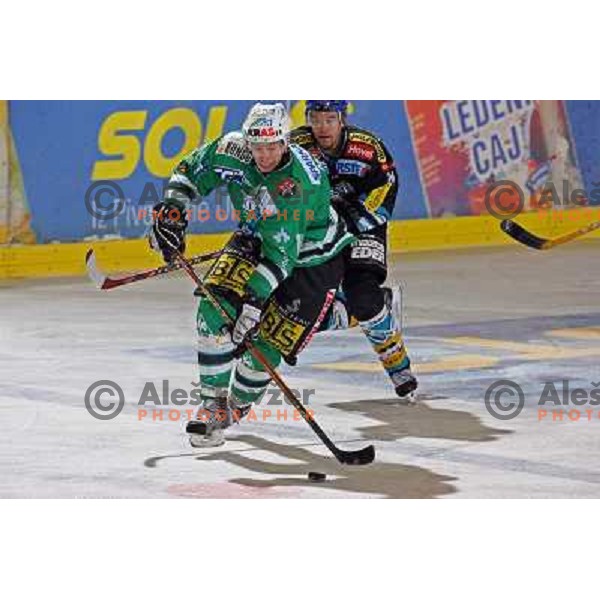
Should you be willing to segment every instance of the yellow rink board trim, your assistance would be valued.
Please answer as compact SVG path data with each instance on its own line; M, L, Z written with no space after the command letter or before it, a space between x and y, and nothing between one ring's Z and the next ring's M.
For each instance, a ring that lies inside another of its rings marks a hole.
M83 275L85 271L84 259L87 248L93 247L97 254L100 267L107 272L128 271L159 266L161 260L149 250L145 239L119 240L0 247L0 278L67 276ZM525 248L506 236L500 229L498 220L490 216L476 216L439 219L425 219L391 222L389 232L389 247L392 252L413 252L476 247L513 246L517 252L539 252ZM590 212L558 211L551 213L531 213L518 216L518 222L541 237L555 237L582 227L590 222ZM222 247L230 233L189 235L187 255L213 251ZM600 239L600 229L586 237ZM600 221L600 212L594 218Z
M162 259L154 252L150 250L146 239L135 239L137 240L94 241L69 244L55 244L24 246L12 246L0 249L0 278L44 277L55 276L73 276L85 274L85 256L88 249L93 248L96 254L99 268L104 272L109 273L123 272L156 267L164 265ZM217 250L223 246L229 237L229 234L209 234L188 237L186 254L189 256Z

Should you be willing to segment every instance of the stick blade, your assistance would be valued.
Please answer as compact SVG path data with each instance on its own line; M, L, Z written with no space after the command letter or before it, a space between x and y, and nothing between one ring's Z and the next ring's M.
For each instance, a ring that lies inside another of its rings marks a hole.
M96 285L99 289L103 289L106 282L107 278L97 267L96 257L93 249L89 248L87 252L85 260L86 264L87 273L90 278Z
M515 240L531 248L538 250L543 250L548 248L548 240L537 236L533 234L514 221L510 220L502 220L500 229Z
M371 445L356 451L337 450L335 454L337 459L343 464L350 465L364 465L372 463L375 458L375 449L373 445Z

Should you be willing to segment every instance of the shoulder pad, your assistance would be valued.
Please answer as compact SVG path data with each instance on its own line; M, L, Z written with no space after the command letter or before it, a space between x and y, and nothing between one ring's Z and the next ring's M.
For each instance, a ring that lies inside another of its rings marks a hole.
M222 137L217 143L216 154L230 156L244 163L250 163L252 159L252 155L244 140L242 132L231 132Z

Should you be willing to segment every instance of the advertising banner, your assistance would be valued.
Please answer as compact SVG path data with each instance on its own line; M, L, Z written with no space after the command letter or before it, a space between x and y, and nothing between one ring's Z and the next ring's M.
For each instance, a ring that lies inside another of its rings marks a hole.
M151 218L151 208L161 197L163 187L178 160L195 147L239 128L254 101L214 101L12 101L4 104L5 123L1 122L0 167L0 243L39 243L138 238L146 234ZM485 191L491 182L508 179L515 181L527 194L526 210L536 208L541 188L551 181L558 190L592 186L600 180L600 167L596 158L600 150L600 102L528 101L352 101L348 120L379 135L393 155L399 175L400 186L393 219L409 220L486 214ZM231 205L224 190L219 190L195 208L190 228L191 233L212 233L230 230L233 226ZM304 124L304 101L286 101L295 126ZM120 208L111 219L99 218L89 206L95 203L109 208L118 202ZM594 194L588 194L590 203L596 202Z
M440 217L488 214L484 199L491 183L501 180L509 180L516 183L527 197L526 208L535 209L539 192L551 180L561 188L566 180L575 188L581 188L581 177L576 164L575 148L568 124L564 101L492 100L461 100L456 101L407 101L407 112L409 117L413 142L418 161L418 167L426 197L429 217Z

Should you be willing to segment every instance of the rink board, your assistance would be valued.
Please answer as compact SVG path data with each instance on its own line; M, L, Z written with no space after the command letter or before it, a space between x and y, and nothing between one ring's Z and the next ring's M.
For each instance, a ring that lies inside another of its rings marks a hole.
M94 248L103 269L108 272L125 271L161 266L161 260L149 250L147 239L123 240L12 246L0 248L0 279L61 276L75 276L85 274L84 258L88 248ZM389 244L391 252L413 252L471 247L501 246L516 245L500 229L499 220L493 217L478 216L445 219L394 221L390 223ZM574 210L548 213L531 213L519 216L518 221L541 237L554 237L585 226L596 213L596 220L600 220L597 213ZM210 252L220 249L228 238L230 233L188 235L188 255ZM600 230L588 235L589 239L600 237Z

